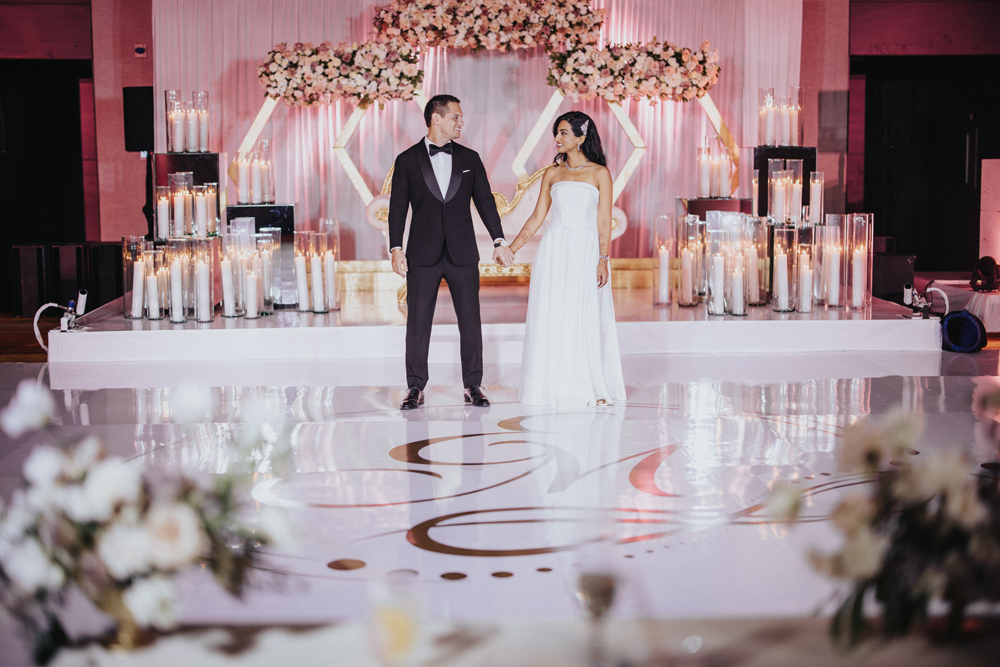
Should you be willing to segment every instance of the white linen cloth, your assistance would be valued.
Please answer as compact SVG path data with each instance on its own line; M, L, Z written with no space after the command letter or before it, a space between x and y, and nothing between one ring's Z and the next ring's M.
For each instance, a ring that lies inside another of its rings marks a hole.
M519 391L519 402L530 405L545 405L560 409L569 409L595 404L600 398L611 404L626 399L610 281L602 288L597 287L597 270L600 252L597 219L599 192L595 186L582 182L562 181L551 185L551 217L537 250L532 268Z

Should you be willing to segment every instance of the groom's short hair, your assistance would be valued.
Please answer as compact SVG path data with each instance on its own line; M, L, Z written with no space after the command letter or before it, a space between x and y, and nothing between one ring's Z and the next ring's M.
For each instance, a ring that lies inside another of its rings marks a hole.
M443 118L448 110L448 104L453 103L459 104L460 100L453 96L445 94L442 94L433 96L424 107L424 116L427 128L431 126L432 115L436 113Z

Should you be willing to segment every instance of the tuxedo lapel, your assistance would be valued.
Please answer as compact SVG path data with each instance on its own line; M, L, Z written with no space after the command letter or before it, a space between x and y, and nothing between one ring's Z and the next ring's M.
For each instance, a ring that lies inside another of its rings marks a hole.
M448 202L454 197L457 192L462 180L463 171L462 167L464 162L461 158L462 151L459 147L453 143L452 168L451 176L447 193L444 198L443 202Z
M417 156L417 160L429 191L440 201L445 201L440 190L428 153L425 142L422 140L415 148Z

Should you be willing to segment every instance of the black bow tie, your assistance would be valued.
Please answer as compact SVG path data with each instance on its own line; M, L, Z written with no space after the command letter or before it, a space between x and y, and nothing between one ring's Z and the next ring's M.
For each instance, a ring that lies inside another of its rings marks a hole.
M453 145L450 141L443 146L438 146L432 143L429 144L429 155L432 157L436 155L437 153L442 152L452 155L453 153Z

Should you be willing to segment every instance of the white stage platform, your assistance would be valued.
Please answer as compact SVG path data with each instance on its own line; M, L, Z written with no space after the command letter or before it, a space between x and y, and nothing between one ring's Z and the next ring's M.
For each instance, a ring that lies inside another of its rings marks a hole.
M83 318L84 331L50 332L49 363L190 361L309 360L347 360L400 358L404 356L405 313L391 292L345 293L341 311L321 315L285 310L254 320L224 318L217 314L213 323L125 320L119 300L101 307ZM616 289L614 295L622 355L867 351L939 351L941 344L940 321L909 318L910 310L878 299L867 312L819 308L810 314L779 314L766 307L751 308L748 317L710 317L704 304L693 308L653 307L650 289ZM485 360L497 364L520 363L528 287L486 286L481 289ZM429 356L430 363L451 363L459 358L459 335L447 288L441 289Z

